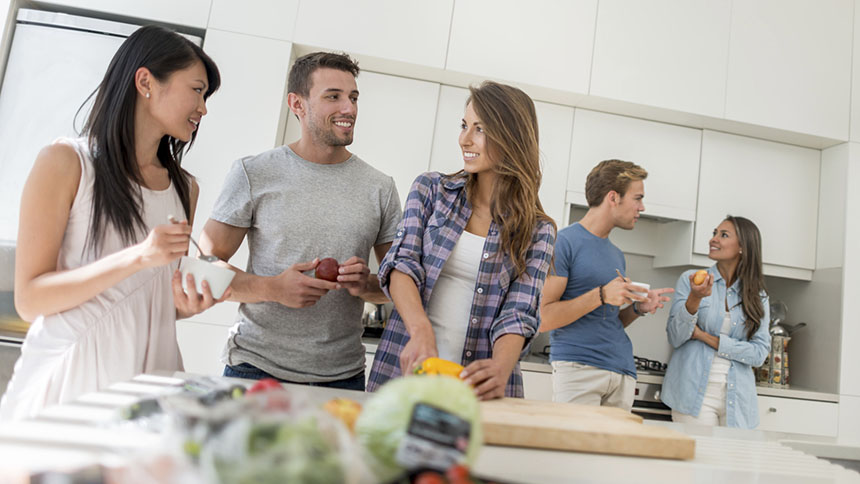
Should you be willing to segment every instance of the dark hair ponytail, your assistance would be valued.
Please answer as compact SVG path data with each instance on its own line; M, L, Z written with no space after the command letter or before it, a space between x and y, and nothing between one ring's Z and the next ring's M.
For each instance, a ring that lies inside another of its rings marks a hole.
M97 253L103 242L106 227L112 224L126 244L134 243L146 228L142 216L142 197L140 185L143 181L136 158L134 135L134 117L137 95L135 84L135 74L139 68L146 67L158 81L164 81L174 72L189 67L198 60L202 62L207 73L209 87L203 98L206 99L220 87L220 74L214 62L200 47L175 32L159 26L145 26L136 31L124 41L112 59L98 88L92 109L82 131L87 136L94 169L93 206L86 247ZM157 149L157 158L168 173L170 180L182 203L187 218L190 218L190 176L180 165L185 150L196 138L196 130L188 143L167 135L162 138Z

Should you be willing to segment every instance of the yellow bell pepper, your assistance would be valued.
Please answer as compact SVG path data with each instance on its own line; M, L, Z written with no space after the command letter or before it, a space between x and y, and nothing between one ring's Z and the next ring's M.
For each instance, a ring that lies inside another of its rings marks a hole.
M431 357L424 360L414 371L415 374L438 375L444 375L458 378L464 367L461 365L454 362L436 357Z

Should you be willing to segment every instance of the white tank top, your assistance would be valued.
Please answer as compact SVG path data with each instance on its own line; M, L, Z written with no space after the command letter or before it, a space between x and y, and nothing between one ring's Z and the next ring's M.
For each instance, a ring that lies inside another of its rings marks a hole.
M176 337L176 314L171 283L178 260L166 265L140 270L78 306L62 312L36 318L29 330L11 380L0 404L0 421L35 416L44 406L68 402L85 393L101 390L113 383L129 379L140 373L162 370L175 371L183 368ZM60 271L78 268L126 247L117 230L111 226L106 227L101 257L85 249L93 201L94 170L86 139L62 139L56 142L71 146L79 155L81 166L81 178L70 212L56 266ZM147 232L157 225L166 223L168 214L184 219L184 208L172 184L165 190L156 191L141 187L143 219ZM147 235L142 232L140 241Z
M438 278L427 306L427 314L434 330L439 357L458 363L462 361L462 356L469 324L469 319L485 238L471 233L464 230L454 247Z
M714 383L726 383L727 379L727 375L731 365L730 360L722 357L717 353L713 359L709 375L708 381ZM723 335L728 335L732 326L730 314L726 312L720 332Z

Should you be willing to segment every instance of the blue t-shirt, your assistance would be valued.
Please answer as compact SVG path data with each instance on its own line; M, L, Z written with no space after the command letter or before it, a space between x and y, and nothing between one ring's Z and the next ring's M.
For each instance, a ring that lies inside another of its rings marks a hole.
M631 376L636 379L636 373L631 342L619 317L619 308L610 304L604 304L581 318L550 332L550 361L572 361ZM617 277L616 268L626 275L626 265L623 253L607 238L601 238L591 233L578 222L559 231L555 247L555 275L567 278L567 285L560 300L573 299Z

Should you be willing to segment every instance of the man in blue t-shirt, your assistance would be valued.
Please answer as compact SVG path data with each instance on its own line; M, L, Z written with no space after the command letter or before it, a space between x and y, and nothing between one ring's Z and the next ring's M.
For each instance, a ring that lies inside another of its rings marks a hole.
M632 230L644 207L644 181L648 172L632 162L605 160L592 169L586 180L586 198L590 208L582 219L560 231L555 245L554 272L547 277L542 296L540 332L550 331L550 359L553 369L553 401L618 407L630 411L633 402L636 373L631 342L624 329L640 316L655 312L671 299L663 294L674 291L670 287L647 291L647 297L636 294L646 292L645 288L632 284L626 276L625 256L607 237L615 227Z

